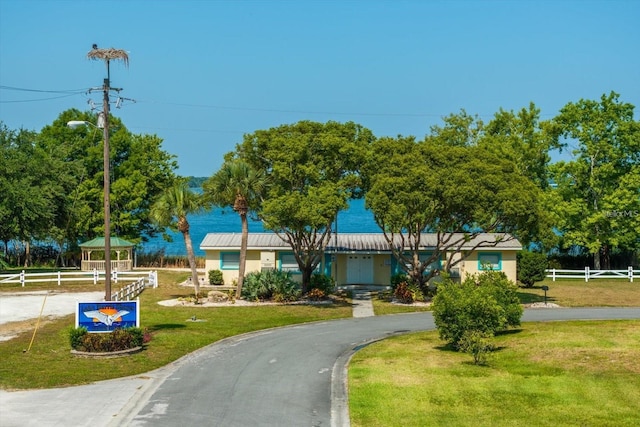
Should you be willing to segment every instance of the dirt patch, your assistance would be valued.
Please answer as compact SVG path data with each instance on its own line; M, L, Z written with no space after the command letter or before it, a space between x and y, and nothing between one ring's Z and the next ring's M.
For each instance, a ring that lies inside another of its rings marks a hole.
M30 319L28 320L11 322L0 324L0 342L9 340L14 338L23 333L29 332L32 333L36 329L37 319ZM51 321L55 320L56 316L48 316L48 317L40 319L39 327L51 322Z

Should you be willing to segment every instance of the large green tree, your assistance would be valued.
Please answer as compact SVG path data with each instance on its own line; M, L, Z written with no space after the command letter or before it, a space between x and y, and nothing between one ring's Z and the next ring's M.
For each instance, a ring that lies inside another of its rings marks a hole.
M32 239L47 240L50 236L50 231L54 224L57 200L63 197L68 187L64 184L68 183L69 169L38 144L38 136L36 132L24 130L12 131L0 122L0 191L0 240L4 241L5 250L10 240L22 242L25 248L24 266L29 265L29 246Z
M52 155L56 161L67 165L72 174L65 182L66 193L57 200L55 228L50 231L60 241L64 241L70 249L80 241L100 236L104 231L103 198L103 131L91 125L70 129L66 125L69 120L82 120L95 124L97 120L95 114L72 109L64 112L50 125L42 129L38 140L41 148ZM149 211L152 203L164 189L170 187L176 178L174 171L177 167L175 157L162 149L162 139L154 135L139 135L130 133L118 118L110 117L111 225L114 234L136 243L141 242L145 236L161 232L162 228L150 220Z
M548 167L551 161L550 150L559 147L546 130L548 123L540 120L540 111L532 102L528 108L523 108L516 112L500 109L488 123L484 126L482 138L478 139L478 144L502 157L513 161L520 171L542 189L548 188L550 181L548 174Z
M448 145L442 141L442 134L437 135L418 142L412 137L382 138L373 144L370 157L364 169L368 186L366 194L366 205L373 213L375 221L382 230L392 252L401 266L405 266L413 280L423 286L435 272L427 269L435 262L445 260L445 267L448 271L469 254L462 247L490 247L514 236L526 240L537 227L540 190L520 172L514 163L478 146L458 144ZM425 247L423 237L427 233L436 235L435 248L426 259L420 256ZM498 238L493 237L483 238L483 233L498 233ZM462 253L463 257L456 259L454 253Z
M151 217L159 226L168 228L179 231L182 235L184 240L191 273L191 278L194 288L196 302L198 302L200 287L195 254L190 233L190 225L188 221L188 215L196 213L202 210L203 206L203 200L202 196L192 191L185 180L179 180L163 191L151 207Z
M554 135L563 146L572 148L573 160L559 162L552 167L552 175L557 187L551 192L552 204L557 220L556 226L562 235L565 247L577 246L584 248L593 256L594 269L609 269L611 251L640 251L640 122L634 119L634 105L620 101L618 94L613 92L601 96L600 100L584 100L568 103L552 121Z
M213 176L203 183L204 194L207 200L220 207L231 207L241 218L241 246L239 264L239 273L236 294L237 299L241 297L243 282L245 271L248 240L248 216L251 211L257 212L267 187L267 181L264 171L252 168L247 162L238 159L226 161L222 166Z
M324 123L302 121L291 125L284 125L266 130L260 130L246 136L233 155L248 162L253 168L264 171L270 182L269 189L259 212L265 228L270 229L291 246L294 255L302 274L303 290L307 291L312 273L320 262L325 248L331 238L331 227L339 211L347 208L349 199L361 189L359 168L374 137L370 130L352 122L340 123L331 121Z

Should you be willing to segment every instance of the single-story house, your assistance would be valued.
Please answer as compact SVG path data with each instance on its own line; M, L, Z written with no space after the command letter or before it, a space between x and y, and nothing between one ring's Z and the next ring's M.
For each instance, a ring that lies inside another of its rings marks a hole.
M317 271L334 278L337 285L359 284L388 285L392 276L402 271L382 233L339 233L332 236ZM451 268L452 275L463 279L487 268L504 272L510 280L516 282L516 255L523 247L517 239L503 234L481 234L461 247L461 251L469 251L468 256ZM290 270L295 277L302 278L299 269L290 246L273 233L249 233L246 263L246 273L269 269ZM204 251L206 259L205 265L206 271L215 270L222 271L225 285L231 285L238 277L241 233L208 233L200 244L200 249ZM436 243L436 234L426 234L422 236L423 256L427 257L432 254ZM440 260L434 263L431 268L444 271L449 252L446 257L442 255ZM462 253L453 253L454 259L460 259ZM484 242L481 247L476 248L477 242Z

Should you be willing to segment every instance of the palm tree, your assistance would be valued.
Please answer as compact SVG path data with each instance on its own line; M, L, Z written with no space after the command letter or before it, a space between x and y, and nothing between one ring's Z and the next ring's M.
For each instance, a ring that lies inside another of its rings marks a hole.
M195 256L190 233L190 226L186 215L197 213L203 209L202 197L190 190L186 182L182 180L177 182L171 187L165 190L152 206L150 213L151 217L158 225L172 229L177 229L183 236L185 243L189 264L191 271L191 278L195 288L195 295L196 303L198 303L200 289Z
M266 178L264 172L256 170L242 160L235 159L225 162L219 170L203 184L204 196L215 205L222 207L230 207L240 216L242 229L238 279L237 284L236 297L241 298L242 286L245 272L248 235L248 213L256 208L266 188Z

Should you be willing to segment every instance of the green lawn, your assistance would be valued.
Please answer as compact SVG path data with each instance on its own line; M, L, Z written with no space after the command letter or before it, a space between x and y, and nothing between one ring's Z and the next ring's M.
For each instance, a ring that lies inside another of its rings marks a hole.
M0 343L0 388L9 389L42 388L81 384L93 381L143 373L165 365L197 349L229 336L267 328L312 321L349 317L353 314L348 303L331 306L283 306L204 308L166 307L158 305L158 301L189 295L193 290L176 285L188 278L189 272L159 271L160 286L156 289L147 289L141 296L141 324L152 332L153 338L144 352L124 358L104 360L75 359L70 353L68 330L74 323L73 315L43 323L37 333L30 352L22 353L29 346L36 321L27 322L25 330L18 338ZM640 306L640 284L617 281L595 281L588 283L567 280L548 284L549 301L565 306ZM29 284L24 288L17 286L2 286L0 290L15 292L53 289L57 291L101 291L103 287L85 283L59 286L44 284ZM429 309L424 307L401 306L373 297L377 315ZM520 289L520 297L524 303L542 301L543 293L540 287L529 289ZM195 314L202 322L187 321ZM444 353L447 357L451 355L460 356L454 353Z
M547 297L549 302L565 307L640 307L640 280L633 282L620 279L599 279L588 282L576 279L565 279L554 282L547 278L544 282L538 282L534 288L520 288L519 295L522 303L540 302L544 300L544 291L540 288L544 285L548 286Z
M435 331L395 337L370 345L354 355L349 366L349 399L351 420L354 427L397 426L527 426L637 426L640 413L640 321L587 321L575 322L526 323L519 330L495 338L499 350L492 354L488 366L475 366L470 355L454 352L445 347Z
M178 286L190 274L161 271L159 277L160 286L155 289L147 289L141 295L141 326L150 330L153 338L143 352L124 358L99 360L78 358L70 354L68 331L74 324L74 314L44 324L37 332L34 342L29 352L22 352L28 348L33 334L33 327L11 340L0 343L0 388L11 389L46 388L82 384L94 381L138 374L163 366L193 351L224 338L257 330L299 323L338 318L350 317L352 313L351 305L347 303L328 306L317 305L309 306L292 305L287 306L239 307L207 308L167 307L156 304L160 301L189 295L194 290ZM63 290L99 290L103 288L86 285L62 285ZM24 290L47 289L47 285L40 286L32 284L29 288L10 288L11 291ZM194 314L201 322L189 321ZM30 326L35 326L34 320Z

